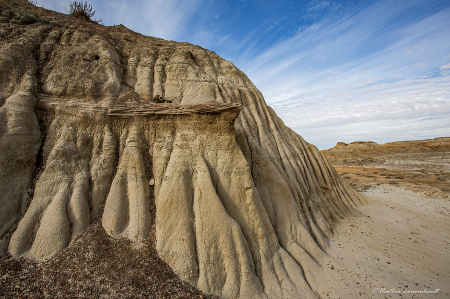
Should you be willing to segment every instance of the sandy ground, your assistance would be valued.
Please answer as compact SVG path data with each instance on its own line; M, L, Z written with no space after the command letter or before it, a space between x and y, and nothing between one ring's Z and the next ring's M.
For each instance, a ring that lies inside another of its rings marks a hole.
M343 287L350 287L362 298L450 298L450 201L431 197L390 185L382 184L370 187L364 194L371 199L372 203L362 207L353 213L352 217L343 220L337 227L336 233L330 241L329 255L336 261L336 265L328 265L342 274L348 281L343 283ZM413 293L430 291L434 293Z

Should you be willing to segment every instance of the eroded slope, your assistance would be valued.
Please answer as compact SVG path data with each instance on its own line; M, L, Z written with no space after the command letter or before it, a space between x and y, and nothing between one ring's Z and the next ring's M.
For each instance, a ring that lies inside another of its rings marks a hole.
M11 18L2 25L0 65L11 65L12 71L2 77L0 94L1 154L0 188L5 190L0 198L2 244L7 244L11 255L47 259L64 249L100 215L103 229L113 238L125 237L136 243L145 242L153 222L156 227L156 247L159 255L179 277L206 292L229 298L313 298L322 296L325 290L334 290L338 297L341 289L335 271L325 266L331 259L326 255L327 241L333 230L333 224L365 200L340 180L334 170L314 146L309 144L287 127L265 103L262 95L246 76L231 63L211 52L191 44L170 42L133 33L122 26L107 27L51 13L46 24L16 25ZM17 229L13 224L20 218Z

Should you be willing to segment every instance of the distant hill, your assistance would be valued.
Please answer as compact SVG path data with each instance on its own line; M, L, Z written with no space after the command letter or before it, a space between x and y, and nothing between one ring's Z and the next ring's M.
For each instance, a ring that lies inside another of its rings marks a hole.
M437 152L445 152L450 151L450 137L437 137L439 138L421 140L407 141L399 141L382 144L381 145L371 141L357 141L349 143L339 142L332 148L325 150L320 151L332 161L342 161L353 162L357 160L369 159L373 159L378 156L392 154L420 153Z

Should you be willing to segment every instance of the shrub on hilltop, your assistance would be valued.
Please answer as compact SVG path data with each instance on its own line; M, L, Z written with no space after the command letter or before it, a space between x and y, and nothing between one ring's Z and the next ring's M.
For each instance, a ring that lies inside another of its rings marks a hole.
M92 18L95 16L95 9L94 11L91 4L90 4L86 1L84 2L75 0L70 2L69 7L66 11L69 14L77 18L84 20L91 21L96 21Z

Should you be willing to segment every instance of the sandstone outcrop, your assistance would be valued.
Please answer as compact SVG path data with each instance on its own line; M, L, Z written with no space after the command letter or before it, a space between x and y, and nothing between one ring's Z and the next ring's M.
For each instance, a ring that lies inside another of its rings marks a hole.
M156 247L160 256L181 278L205 292L228 298L314 298L323 296L325 290L341 291L339 274L328 266L330 259L326 254L327 243L335 222L366 201L341 180L320 152L287 127L266 104L262 95L249 79L230 62L198 46L139 35L121 26L107 27L48 12L47 23L16 24L10 14L3 10L4 20L1 24L0 61L0 236L10 255L47 260L66 247L99 216L107 233L114 238L124 237L140 244L145 238L153 224L156 228Z

